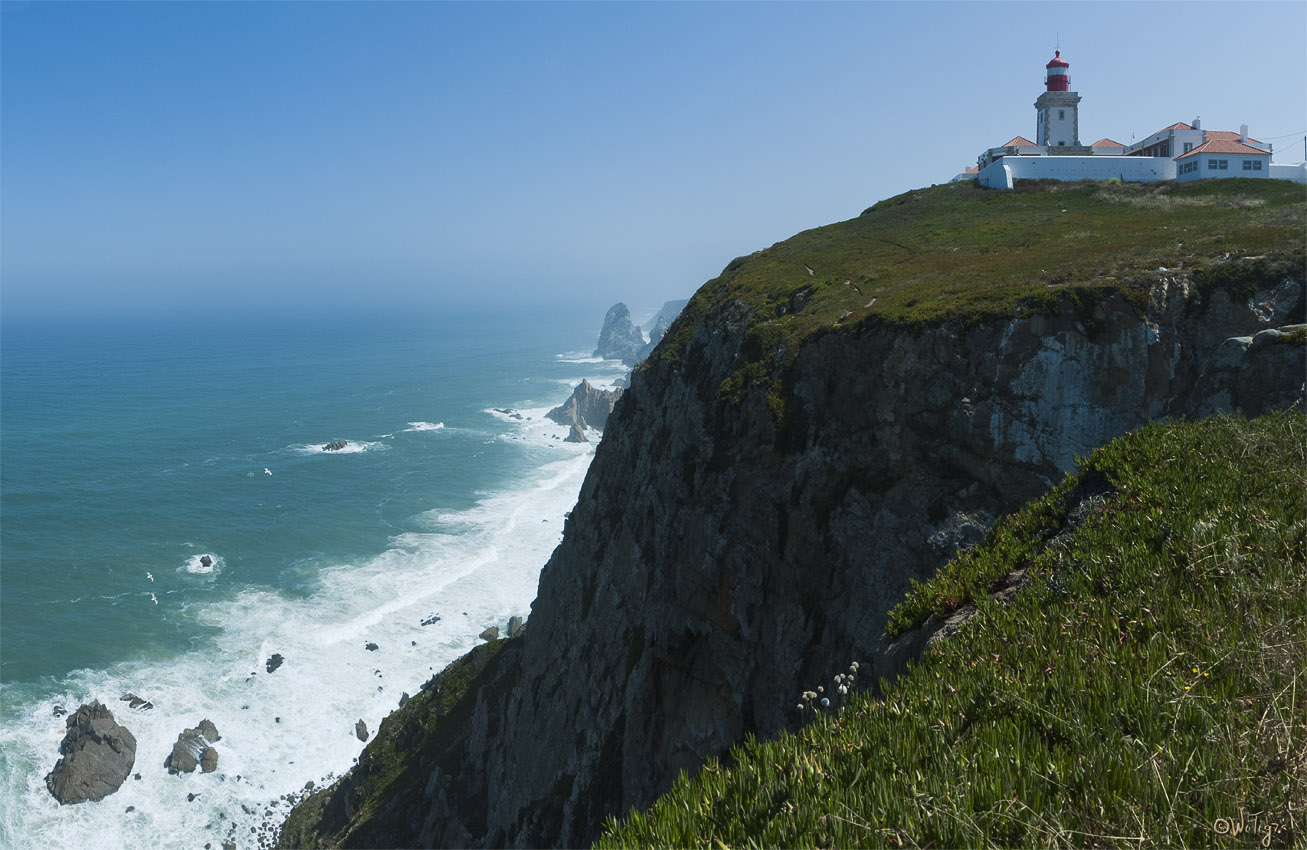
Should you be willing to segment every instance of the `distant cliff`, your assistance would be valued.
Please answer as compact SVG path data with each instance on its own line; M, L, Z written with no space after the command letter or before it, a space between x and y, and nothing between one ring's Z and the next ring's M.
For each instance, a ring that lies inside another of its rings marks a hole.
M956 184L889 199L848 222L809 231L730 265L696 294L617 403L559 547L544 567L525 637L487 645L455 664L389 719L350 775L299 806L282 833L286 846L582 846L594 838L604 816L648 805L677 778L751 732L764 735L794 724L795 696L852 660L878 664L888 610L963 545L978 540L996 517L1040 493L1082 454L1152 419L1302 405L1307 368L1302 233L1307 222L1301 193L1231 179L1200 187L1041 187L999 195Z

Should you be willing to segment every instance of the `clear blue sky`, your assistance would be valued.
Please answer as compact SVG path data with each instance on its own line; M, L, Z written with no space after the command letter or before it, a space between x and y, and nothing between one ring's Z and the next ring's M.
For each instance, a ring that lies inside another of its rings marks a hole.
M1307 3L372 3L174 2L34 3L6 0L0 4L0 302L2 310L276 308L305 303L402 309L476 299L534 307L552 302L598 309L624 299L638 316L666 299L687 296L731 260L808 228L848 218L881 198L953 177L987 147L1034 131L1034 102L1058 38L1080 95L1081 139L1130 139L1200 115L1209 129L1239 129L1275 144L1277 160L1300 161L1307 127Z

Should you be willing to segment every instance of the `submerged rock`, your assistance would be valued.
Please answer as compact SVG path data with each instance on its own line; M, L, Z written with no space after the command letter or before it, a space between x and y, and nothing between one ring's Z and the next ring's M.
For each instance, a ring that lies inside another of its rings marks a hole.
M46 777L47 788L62 805L99 800L115 792L127 778L134 763L136 740L130 732L115 721L111 711L96 700L84 705L66 718L67 732L60 746L62 757Z

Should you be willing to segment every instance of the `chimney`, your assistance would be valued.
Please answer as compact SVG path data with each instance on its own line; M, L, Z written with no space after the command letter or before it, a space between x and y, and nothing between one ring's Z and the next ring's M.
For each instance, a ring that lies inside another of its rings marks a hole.
M1246 144L1248 141L1248 125L1245 123L1240 126L1240 141Z
M1201 130L1201 122L1199 117L1195 117L1192 122L1192 128L1195 130Z

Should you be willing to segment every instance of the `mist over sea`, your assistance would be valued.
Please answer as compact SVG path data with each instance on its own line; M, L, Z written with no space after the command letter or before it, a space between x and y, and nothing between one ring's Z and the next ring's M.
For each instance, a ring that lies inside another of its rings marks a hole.
M529 613L540 569L556 545L593 453L593 444L565 444L566 429L542 418L583 378L607 387L626 369L590 358L603 314L558 318L457 315L352 316L76 323L4 321L0 349L0 846L126 847L255 846L259 828L290 808L281 798L347 769L364 745L354 734L358 719L374 731L399 700L476 643L483 628ZM133 778L104 800L60 807L44 786L66 727L55 706L71 711L94 698L105 704L138 740ZM170 776L162 766L179 733L207 717L222 735L216 773ZM135 710L119 698L130 692L153 704ZM275 652L285 661L274 673L264 667ZM321 450L337 438L349 442L342 452Z

